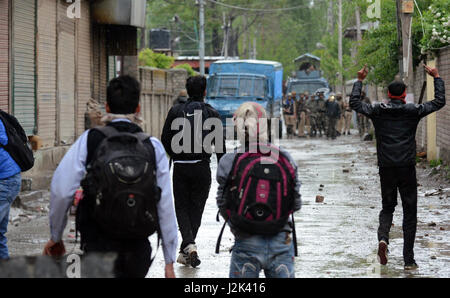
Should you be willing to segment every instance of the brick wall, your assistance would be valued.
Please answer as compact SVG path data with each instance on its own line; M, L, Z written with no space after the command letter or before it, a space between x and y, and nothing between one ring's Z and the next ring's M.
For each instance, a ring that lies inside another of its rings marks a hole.
M447 105L439 111L437 112L436 117L437 118L436 123L437 129L436 133L438 154L438 158L440 158L447 162L450 162L450 106L448 102L450 87L450 46L440 50L437 56L437 66L440 76L444 80L446 93ZM426 150L427 143L426 128L426 119L423 119L419 125L416 136L417 147L419 151ZM425 73L420 65L415 72L415 78L414 91L416 100L419 99L421 87L425 77ZM426 93L423 100L424 103L426 100Z
M142 88L141 97L141 115L144 120L143 130L151 135L159 138L161 135L163 126L169 110L172 107L174 99L176 99L180 91L185 85L187 77L187 71L183 69L177 69L167 70L144 67L139 67L140 79Z
M187 72L186 70L182 69L171 69L168 71L172 73L173 100L175 100L178 96L181 90L185 89L186 81L188 77Z
M443 160L450 161L450 106L448 103L450 88L450 46L440 51L437 61L437 66L439 70L440 75L445 83L446 95L447 103L444 108L437 112L437 143L439 158L442 158Z

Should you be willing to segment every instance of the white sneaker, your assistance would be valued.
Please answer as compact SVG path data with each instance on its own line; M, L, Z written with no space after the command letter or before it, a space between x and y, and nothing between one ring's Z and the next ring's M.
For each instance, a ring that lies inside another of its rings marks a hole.
M196 268L201 262L198 257L197 248L195 244L189 244L183 251L187 256L187 263L191 265L194 268Z
M184 253L180 253L177 259L177 263L184 265L189 266L189 264L188 255Z

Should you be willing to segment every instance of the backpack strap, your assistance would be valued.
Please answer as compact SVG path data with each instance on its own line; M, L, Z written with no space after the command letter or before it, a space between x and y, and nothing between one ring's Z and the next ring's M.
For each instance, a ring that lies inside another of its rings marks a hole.
M158 227L156 232L157 234L157 240L156 249L155 253L153 257L151 257L151 261L150 264L153 264L154 259L155 259L159 248L162 240L162 236L161 236L162 234L158 223Z
M227 223L228 223L228 218L224 223L221 229L216 245L215 253L218 254L219 254L220 244L223 234L225 228Z
M295 257L299 256L298 255L297 239L296 234L295 223L294 219L294 215L293 213L291 214L292 218L292 225L293 225L292 229L293 237L294 253Z
M145 133L141 132L140 133L136 133L133 135L136 135L140 141L144 142L145 141L149 139L150 139L151 136Z

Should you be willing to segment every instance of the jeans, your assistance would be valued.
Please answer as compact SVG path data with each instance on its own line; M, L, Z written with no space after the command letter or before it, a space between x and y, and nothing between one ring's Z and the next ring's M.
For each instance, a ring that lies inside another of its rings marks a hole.
M208 161L204 161L193 164L185 163L175 163L173 173L173 190L176 215L180 232L182 237L181 250L190 244L195 244L196 236L201 224L202 216L206 202L208 198L211 184L211 173L210 166Z
M397 204L397 189L401 196L403 211L403 235L404 239L403 254L405 264L410 264L414 262L414 253L413 251L415 239L417 222L417 188L416 169L414 165L409 167L389 168L382 167L379 171L380 175L382 197L382 209L379 216L378 241L384 240L389 244L389 233L392 223L394 210Z
M6 234L9 220L9 214L11 205L18 194L20 190L21 186L21 177L20 173L5 179L0 179L0 259L8 259L9 257Z
M232 252L230 270L229 274L230 278L258 278L261 270L264 270L266 278L295 278L294 265L294 246L290 234L286 232L282 232L274 236L268 236L256 235L244 238L236 238Z

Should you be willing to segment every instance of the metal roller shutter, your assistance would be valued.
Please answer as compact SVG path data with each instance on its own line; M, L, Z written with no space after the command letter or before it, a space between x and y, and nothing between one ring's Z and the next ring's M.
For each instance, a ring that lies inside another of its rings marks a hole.
M9 25L9 0L0 0L0 109L8 112L9 106Z
M34 134L35 124L36 101L35 76L35 25L36 0L16 0L12 2L12 20L13 24L12 39L12 74L13 78L12 89L13 114L17 117L27 134Z
M38 134L42 139L44 147L51 147L55 145L56 119L56 41L56 3L52 0L38 0L37 19L38 17L37 44L37 89L38 111Z
M92 65L91 60L91 33L90 10L89 0L82 0L81 5L81 18L77 20L77 75L77 126L76 136L80 136L85 129L84 117L86 110L86 105L91 95L91 69Z
M57 70L58 102L58 106L59 144L72 144L75 138L75 21L67 17L67 8L70 5L62 1L58 1L57 45L57 57L58 61Z

